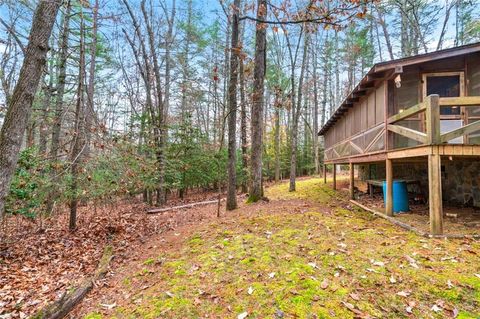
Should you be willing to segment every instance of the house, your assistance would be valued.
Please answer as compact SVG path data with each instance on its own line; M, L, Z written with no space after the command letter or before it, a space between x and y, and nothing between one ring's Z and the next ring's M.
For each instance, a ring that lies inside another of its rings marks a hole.
M416 178L427 194L431 234L443 234L443 202L480 207L480 43L477 43L375 64L347 97L317 134L324 136L324 165L350 164L350 193L354 196L354 166L357 165L363 178L382 178L386 180L386 193L385 213L393 217L393 178ZM334 189L337 185L334 168Z

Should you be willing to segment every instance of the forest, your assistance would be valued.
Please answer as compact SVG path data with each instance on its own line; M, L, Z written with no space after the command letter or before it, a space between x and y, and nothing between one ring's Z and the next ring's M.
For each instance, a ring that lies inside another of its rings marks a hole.
M205 200L218 200L218 217L249 203L270 201L264 187L287 180L289 192L295 192L302 177L320 175L323 169L323 142L317 133L357 83L375 63L408 57L480 41L480 2L473 0L256 0L0 0L0 261L1 269L0 318L23 318L56 296L54 290L48 290L36 305L20 300L6 274L32 243L40 250L49 246L46 234L57 232L52 238L90 238L94 213L107 237L119 230L109 230L107 220L121 220L120 212L162 208ZM86 272L99 260L103 246L99 244L93 250ZM28 260L35 265L35 255L29 254ZM146 229L140 221L134 227Z

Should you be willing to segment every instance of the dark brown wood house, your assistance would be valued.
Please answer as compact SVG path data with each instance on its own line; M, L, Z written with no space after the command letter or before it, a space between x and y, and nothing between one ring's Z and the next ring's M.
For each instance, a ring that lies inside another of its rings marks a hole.
M421 181L428 195L431 234L443 234L443 201L480 207L480 43L463 46L376 64L369 71L321 129L318 134L324 137L324 164L350 164L350 190L353 198L354 186L354 165L367 167L370 175L373 171L387 182L385 213L393 216L392 178L425 177ZM336 187L334 168L334 187Z

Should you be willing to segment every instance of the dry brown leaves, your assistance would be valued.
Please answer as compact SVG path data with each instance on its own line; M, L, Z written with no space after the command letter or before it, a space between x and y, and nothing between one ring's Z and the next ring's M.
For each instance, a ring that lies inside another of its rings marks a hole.
M187 210L147 216L145 212L147 206L137 200L121 201L100 207L86 206L79 209L77 231L68 232L68 214L66 210L42 222L42 227L28 219L16 216L7 218L4 225L3 238L0 238L0 319L25 318L62 296L66 291L93 273L106 243L113 245L115 253L113 266L126 260L131 254L133 248L143 244L149 236L174 229L179 226L207 217ZM209 199L215 195L211 193L193 193L185 200L174 198L169 201L169 206Z

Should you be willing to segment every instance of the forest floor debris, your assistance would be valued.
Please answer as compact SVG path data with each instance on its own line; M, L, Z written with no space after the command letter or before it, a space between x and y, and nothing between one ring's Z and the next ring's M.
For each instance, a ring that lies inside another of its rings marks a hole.
M273 186L266 191L271 202L246 205L218 220L205 220L194 227L185 226L149 242L133 261L114 270L103 287L94 290L72 314L70 318L200 318L311 318L314 314L319 318L478 318L480 314L480 267L478 263L479 241L472 239L425 239L352 206L341 193L333 192L317 178L297 182L297 192L289 193L287 184Z
M184 210L168 212L153 216L145 213L149 207L135 199L129 199L96 206L84 206L79 208L77 232L68 232L68 213L58 213L49 218L42 220L41 224L21 216L11 216L4 221L0 243L0 319L25 318L59 298L94 272L106 244L113 245L115 257L112 263L112 269L127 261L135 258L135 252L153 236L174 230L178 227L214 217L209 210ZM169 205L175 206L205 200L215 199L218 195L213 192L192 192L184 200L174 197L169 200ZM104 279L96 285L106 284Z

